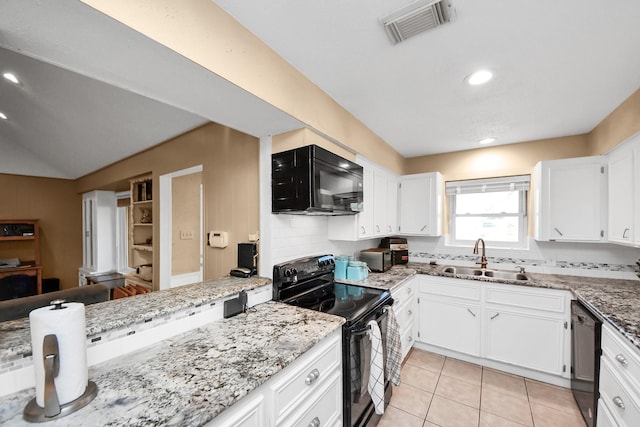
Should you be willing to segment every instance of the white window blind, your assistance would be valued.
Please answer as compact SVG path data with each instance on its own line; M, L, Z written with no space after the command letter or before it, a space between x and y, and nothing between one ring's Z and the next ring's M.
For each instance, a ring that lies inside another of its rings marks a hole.
M478 193L508 191L528 191L530 184L530 175L520 175L518 176L512 176L496 178L452 181L445 182L445 190L447 195Z

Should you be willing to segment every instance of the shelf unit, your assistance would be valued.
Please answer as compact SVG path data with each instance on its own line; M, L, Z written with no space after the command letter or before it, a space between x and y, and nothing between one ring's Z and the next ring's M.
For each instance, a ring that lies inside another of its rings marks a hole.
M0 268L0 278L16 275L24 275L36 277L37 289L37 294L42 294L42 279L40 259L39 234L38 220L32 219L27 220L23 219L14 220L2 219L0 222L0 243L2 247L0 250L0 258L19 258L20 265L16 267Z
M153 239L153 182L151 176L146 176L131 181L130 229L129 241L130 251L130 266L137 269L143 266L147 266L151 267L153 263L153 252L154 248ZM139 277L137 279L146 282L142 285L152 289L152 280L147 281Z

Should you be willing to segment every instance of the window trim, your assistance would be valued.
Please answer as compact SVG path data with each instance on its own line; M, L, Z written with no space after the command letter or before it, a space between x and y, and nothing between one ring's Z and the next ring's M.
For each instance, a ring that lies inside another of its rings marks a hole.
M448 218L449 232L445 244L447 246L467 247L474 245L475 240L455 239L456 223L456 217L475 217L488 216L484 214L472 214L456 215L456 195L463 194L476 194L485 192L508 191L518 191L518 204L519 210L517 214L497 213L490 216L497 217L518 217L519 242L500 242L493 240L485 240L487 247L506 249L528 249L528 213L527 204L530 181L530 175L521 175L517 176L460 181L449 181L444 184L449 203L449 213Z

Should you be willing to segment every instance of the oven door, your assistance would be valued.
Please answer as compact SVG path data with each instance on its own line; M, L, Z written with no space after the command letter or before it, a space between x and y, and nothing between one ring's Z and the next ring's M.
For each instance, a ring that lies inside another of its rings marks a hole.
M375 415L375 409L367 389L370 366L371 344L367 333L368 329L367 325L370 320L376 320L381 332L383 348L386 348L387 328L387 314L384 307L368 315L345 330L344 339L345 348L343 361L344 367L344 426L376 426L382 416ZM385 371L385 408L390 403L392 388Z

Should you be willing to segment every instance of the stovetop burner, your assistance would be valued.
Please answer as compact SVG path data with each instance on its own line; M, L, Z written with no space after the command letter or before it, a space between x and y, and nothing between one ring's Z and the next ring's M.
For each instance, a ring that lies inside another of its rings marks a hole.
M314 257L297 260L274 266L273 282L274 290L274 300L310 309L340 316L346 318L348 325L375 309L391 297L387 291L350 284L335 283L333 279L333 258L330 254L319 257Z

